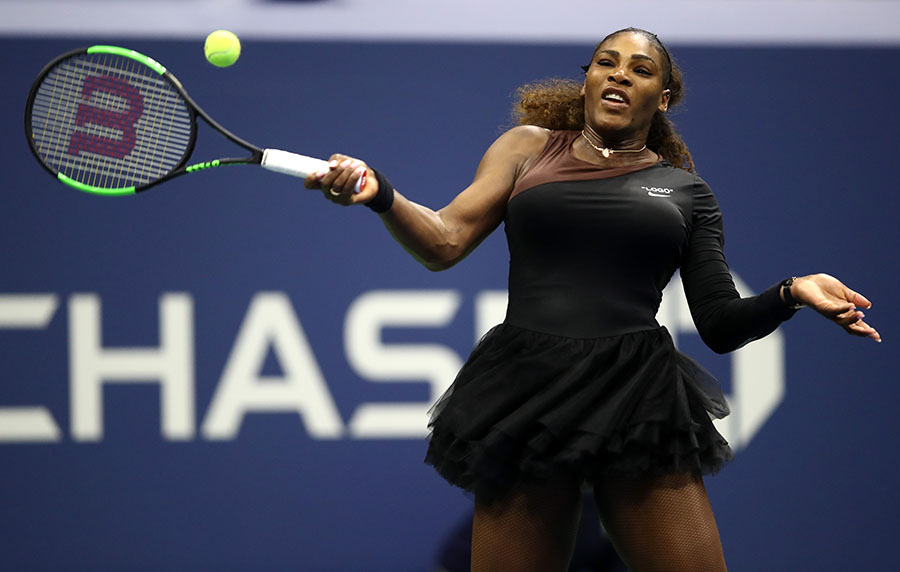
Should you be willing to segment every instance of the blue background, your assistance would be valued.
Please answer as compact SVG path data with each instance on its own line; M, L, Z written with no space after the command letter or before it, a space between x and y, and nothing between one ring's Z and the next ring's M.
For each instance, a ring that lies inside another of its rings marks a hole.
M0 568L12 570L428 570L441 539L472 503L423 465L423 439L313 440L295 414L248 414L235 440L171 442L159 436L159 386L113 386L105 389L105 439L95 443L76 442L69 434L67 298L75 292L96 292L103 302L103 342L110 347L158 345L158 299L165 292L189 292L195 301L197 424L203 420L252 295L264 290L288 293L345 424L360 403L428 399L426 384L373 384L354 373L343 352L345 310L360 294L377 289L456 289L464 302L448 328L387 331L386 340L447 344L463 357L473 343L473 298L478 291L504 288L507 253L499 231L459 266L440 274L425 271L397 246L368 209L334 207L296 180L250 168L219 169L179 179L138 197L105 199L74 192L53 181L30 156L22 128L22 112L33 77L56 54L91 42L63 39L2 39L1 134L0 293L55 293L62 301L46 330L0 330L0 406L44 405L63 430L61 443L0 445ZM724 210L729 264L757 292L786 276L822 272L834 274L875 302L868 316L886 341L881 345L849 336L807 310L785 325L787 390L782 404L731 466L707 482L732 570L887 570L896 562L888 538L898 527L898 370L893 351L897 318L897 185L890 171L896 158L898 48L674 47L688 86L686 103L674 118ZM436 209L469 183L482 153L508 124L513 90L522 83L551 76L578 77L594 46L246 41L241 61L231 69L216 69L204 62L198 42L104 38L153 56L182 80L194 99L222 124L259 145L324 157L335 151L359 156L386 173L401 193ZM217 157L225 148L205 130L194 159ZM681 346L713 369L723 363L694 339Z

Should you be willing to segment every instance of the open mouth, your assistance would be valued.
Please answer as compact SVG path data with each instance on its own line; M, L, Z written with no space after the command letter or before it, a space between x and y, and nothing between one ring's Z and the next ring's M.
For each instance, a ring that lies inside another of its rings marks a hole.
M601 99L605 102L615 105L628 105L629 101L626 94L619 90L612 88L606 88L601 95Z

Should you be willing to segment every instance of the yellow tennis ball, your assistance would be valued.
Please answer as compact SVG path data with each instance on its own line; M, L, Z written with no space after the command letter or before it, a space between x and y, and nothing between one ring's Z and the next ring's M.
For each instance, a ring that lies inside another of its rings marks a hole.
M240 42L236 35L229 31L225 30L217 30L208 35L205 42L204 49L206 58L209 62L218 67L227 67L235 63L239 57L241 52L241 47Z

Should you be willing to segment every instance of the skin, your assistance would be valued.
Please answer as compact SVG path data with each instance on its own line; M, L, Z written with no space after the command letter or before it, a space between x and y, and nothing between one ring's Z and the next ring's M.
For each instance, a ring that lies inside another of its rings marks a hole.
M525 173L547 142L549 130L534 126L518 126L501 135L488 149L481 160L472 183L455 197L450 204L437 211L411 201L395 190L393 208L379 216L392 236L413 256L428 269L435 271L447 269L463 259L502 222L509 197L518 178ZM627 32L613 36L597 48L581 89L585 104L585 134L596 147L635 151L645 145L654 112L668 110L670 94L664 87L665 57L643 34ZM818 273L796 278L790 290L795 300L810 307L852 335L881 340L879 333L864 321L863 309L871 308L871 302L830 275ZM321 190L327 199L344 206L363 204L373 199L378 190L377 179L363 161L335 153L330 159L329 168L306 177L305 188ZM657 155L648 148L639 153L614 153L606 159L580 136L571 147L572 155L582 161L614 167L656 162ZM610 90L626 98L627 103L613 103L602 98ZM358 194L353 193L354 184L365 175L364 184Z
M581 91L585 107L585 133L596 146L618 149L640 149L646 142L652 119L656 111L667 112L671 92L663 86L666 70L664 56L653 47L644 35L635 33L624 33L613 37L597 48L586 72L584 84ZM578 158L590 161L592 157L596 158L596 151L582 140L578 140L573 150ZM626 99L627 103L614 102L602 98L608 93L615 93ZM644 159L655 154L646 149L637 159ZM631 153L619 157L634 160Z

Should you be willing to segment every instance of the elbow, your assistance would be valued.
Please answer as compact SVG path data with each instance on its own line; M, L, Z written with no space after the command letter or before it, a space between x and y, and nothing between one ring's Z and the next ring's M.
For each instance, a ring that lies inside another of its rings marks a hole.
M705 336L701 336L705 344L715 353L721 355L735 351L742 348L743 346L759 338L753 337L739 340L725 337Z
M435 272L439 272L450 268L456 263L452 262L432 261L423 260L419 262L421 262L424 267L430 271Z
M712 331L700 331L701 338L706 346L715 353L721 355L729 353L741 347L744 344L735 343L735 341L727 337Z
M717 354L722 355L729 353L735 349L737 349L733 347L720 344L706 344L713 352Z
M439 257L429 258L420 261L427 269L433 272L437 272L446 270L456 265L464 257L460 256L443 256Z
M457 256L452 256L448 253L440 252L434 252L427 255L417 257L420 263L427 269L433 272L437 272L449 269L457 263L462 258Z
M435 245L423 252L417 257L420 263L432 272L436 272L446 270L452 267L465 257L461 252L459 245L446 243L448 244Z

